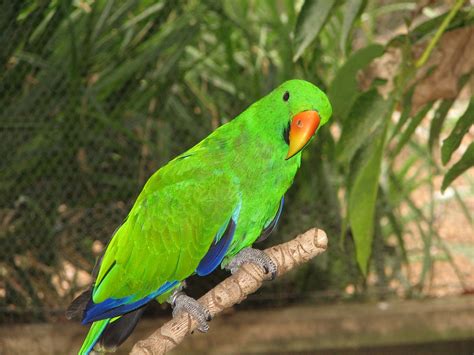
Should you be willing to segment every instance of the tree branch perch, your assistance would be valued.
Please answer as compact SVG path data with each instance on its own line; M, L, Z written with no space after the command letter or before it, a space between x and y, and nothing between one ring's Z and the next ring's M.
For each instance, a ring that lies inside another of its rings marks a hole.
M234 275L230 276L204 295L198 301L207 308L214 317L225 309L243 301L248 295L253 293L260 288L264 280L268 279L268 275L259 267L253 264L244 264ZM292 240L265 250L266 254L275 262L278 268L277 276L281 276L301 264L310 260L325 251L327 247L327 236L323 230L313 228ZM131 355L158 354L163 354L169 351L181 343L186 335L197 329L198 324L188 313L184 313L166 323L147 338L136 343L131 351Z

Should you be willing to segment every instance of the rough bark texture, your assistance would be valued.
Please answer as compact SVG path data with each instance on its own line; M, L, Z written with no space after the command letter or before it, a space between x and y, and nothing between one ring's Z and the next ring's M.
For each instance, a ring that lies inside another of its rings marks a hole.
M268 277L261 268L253 264L244 264L235 274L229 277L199 299L200 303L209 309L213 318L225 309L243 301L248 295L254 293ZM264 250L267 254L276 264L278 268L277 276L281 276L302 263L306 262L325 251L327 247L327 237L324 231L314 228L290 241ZM185 337L196 329L198 324L186 312L166 323L147 338L136 343L131 352L132 355L149 354L164 354L180 344Z

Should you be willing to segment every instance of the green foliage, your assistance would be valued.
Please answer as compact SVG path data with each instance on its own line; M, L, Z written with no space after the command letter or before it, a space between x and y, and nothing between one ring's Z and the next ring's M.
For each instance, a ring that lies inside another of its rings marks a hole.
M367 161L360 166L358 173L350 189L348 210L349 220L355 243L357 261L364 275L367 275L368 263L372 247L372 241L374 233L374 218L378 187L385 141L385 127L384 131L374 138L367 149L369 149Z
M330 16L337 2L336 0L306 0L304 3L298 18L295 30L295 53L293 60L295 61L301 57L304 52L311 43L318 35Z
M335 116L305 153L303 166L288 194L279 232L265 243L272 244L315 225L327 230L331 243L326 256L300 270L295 278L266 286L271 290L262 297L279 294L282 299L292 299L322 288L342 291L350 283L360 292L367 285L365 276L374 270L385 287L393 279L401 281L409 295L414 287L406 280L402 266L410 267L404 239L413 224L423 237L425 271L419 284L430 278L430 245L443 242L432 229L433 215L413 202L413 193L422 187L434 190L433 176L445 174L442 190L473 165L473 144L461 155L457 147L472 123L473 102L460 118L448 114L458 98L433 100L414 113L411 102L418 83L413 77L418 73L412 51L413 46L433 39L448 13L431 18L415 18L416 1L385 5L376 0L336 1L266 1L156 0L32 1L4 3L0 16L0 155L0 246L3 251L0 270L5 277L6 296L0 298L5 310L18 315L22 310L37 311L32 317L39 318L46 307L62 308L79 286L74 277L63 291L54 279L64 279L64 262L70 263L76 270L89 270L94 262L90 250L95 239L105 243L126 214L146 179L160 166L194 144L287 78L305 78L329 92ZM373 80L361 86L360 78L372 71L374 62L394 50L401 51L400 62L383 97L378 91L386 78L378 72ZM444 32L474 24L474 7L467 6L452 14ZM408 33L391 37L389 32L406 22ZM456 163L447 170L436 158L442 153L443 163L456 159ZM430 129L426 142L416 134L418 129ZM450 135L439 150L439 139L450 131ZM394 247L386 242L393 234L398 244ZM469 75L459 79L459 89L468 81ZM388 264L394 267L392 274L384 274ZM451 184L460 204L463 200Z
M341 136L337 145L337 155L339 160L346 163L351 162L354 156L360 148L370 140L374 139L376 134L380 132L380 126L389 119L388 114L391 113L391 106L389 101L382 98L374 88L360 95L352 105L351 110L343 124Z
M344 126L338 145L340 159L346 162L351 162L351 174L353 178L349 180L348 187L349 191L348 212L349 221L355 244L356 258L363 274L367 274L368 261L371 253L374 230L374 216L381 168L388 123L393 108L392 100L385 100L373 89L361 95L354 104ZM361 149L361 154L355 155Z
M412 117L410 117L408 127L401 133L397 144L392 153L395 156L399 154L409 141L416 129L420 124L422 120L426 117L426 115L432 107L433 103L428 103L415 115Z
M471 98L469 105L464 114L458 120L454 128L450 134L443 142L441 150L442 163L446 165L449 161L454 151L458 148L461 143L462 139L469 130L474 124L474 98Z
M430 151L432 151L434 147L435 143L439 141L439 137L448 113L454 102L452 98L447 100L443 100L440 104L435 113L433 119L430 129L429 139L428 143Z
M336 75L329 88L328 94L333 105L333 113L336 118L344 119L348 116L348 112L351 108L360 93L358 86L356 75L362 69L368 66L371 61L383 54L385 48L381 45L373 44L359 50L351 55L341 68L337 71Z
M450 160L454 152L460 145L462 140L474 123L474 100L472 97L467 108L463 115L459 118L450 134L443 142L441 150L441 156L443 164L447 164ZM458 177L467 170L474 166L474 144L471 143L459 161L454 164L448 171L444 177L441 190L443 191Z
M453 165L446 174L443 180L442 187L442 192L458 177L463 173L470 168L474 167L474 143L471 143L460 160Z
M367 0L354 0L352 1L346 1L343 6L343 13L344 17L341 31L340 42L340 47L344 54L346 53L351 46L349 39L352 32L355 26L353 26L363 12L367 5Z

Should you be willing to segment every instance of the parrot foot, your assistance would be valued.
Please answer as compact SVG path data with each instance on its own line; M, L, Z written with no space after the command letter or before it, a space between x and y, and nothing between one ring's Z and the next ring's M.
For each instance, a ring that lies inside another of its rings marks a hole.
M262 267L266 273L271 275L271 280L275 279L277 272L277 266L273 261L265 252L261 250L248 247L249 248L242 249L229 263L226 267L233 275L244 263L253 263L258 265Z
M212 319L211 315L208 309L202 305L196 300L188 296L183 292L179 290L169 298L169 302L170 302L173 309L172 313L173 317L175 317L184 312L188 313L197 321L199 325L197 329L201 332L205 333L209 330L209 326L207 322Z

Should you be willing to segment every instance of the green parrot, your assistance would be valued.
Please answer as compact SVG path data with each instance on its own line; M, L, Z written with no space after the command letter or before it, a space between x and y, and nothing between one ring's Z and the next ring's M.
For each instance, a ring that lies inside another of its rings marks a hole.
M192 275L206 276L220 265L234 272L244 263L252 261L274 276L277 268L264 252L250 247L253 243L266 238L276 225L283 207L285 193L291 185L301 162L301 152L319 128L331 119L332 109L326 94L311 83L301 80L289 80L252 105L231 121L221 126L198 144L169 162L150 177L122 225L117 229L93 273L94 281L91 287L73 301L67 312L68 318L79 315L83 324L93 323L78 354L89 354L94 348L99 351L114 350L130 335L144 310L145 305L155 299L160 302L169 301L173 308L173 315L188 311L199 323L199 330L208 331L209 311L182 292L183 282Z

